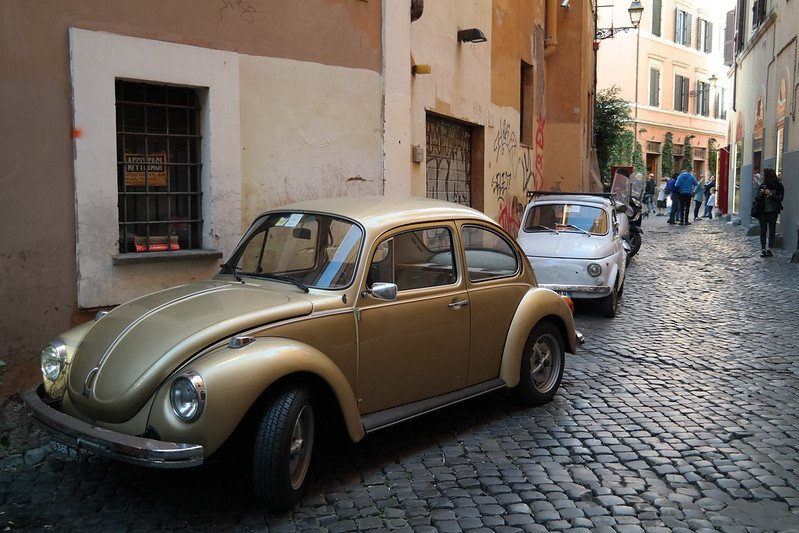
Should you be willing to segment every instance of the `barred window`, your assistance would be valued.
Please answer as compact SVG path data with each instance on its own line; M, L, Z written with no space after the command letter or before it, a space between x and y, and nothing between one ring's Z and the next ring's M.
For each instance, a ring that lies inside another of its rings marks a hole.
M198 91L192 88L132 81L116 80L116 111L119 227L119 253L148 252L163 252L201 248L202 202L200 150L201 142L200 113L201 109Z

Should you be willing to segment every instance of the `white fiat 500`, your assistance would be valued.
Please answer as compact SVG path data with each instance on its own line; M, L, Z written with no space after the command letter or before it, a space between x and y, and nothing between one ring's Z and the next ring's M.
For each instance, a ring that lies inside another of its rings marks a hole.
M598 194L556 193L544 193L533 198L526 208L517 239L534 269L539 286L549 288L573 299L589 299L598 300L603 314L608 317L615 317L619 296L623 289L627 255L621 238L614 203L607 195Z

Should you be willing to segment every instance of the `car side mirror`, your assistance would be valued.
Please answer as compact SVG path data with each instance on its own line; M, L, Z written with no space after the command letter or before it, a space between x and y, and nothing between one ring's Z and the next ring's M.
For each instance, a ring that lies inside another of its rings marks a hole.
M396 300L398 288L396 284L393 283L377 282L372 285L370 292L373 297L383 300L391 301Z

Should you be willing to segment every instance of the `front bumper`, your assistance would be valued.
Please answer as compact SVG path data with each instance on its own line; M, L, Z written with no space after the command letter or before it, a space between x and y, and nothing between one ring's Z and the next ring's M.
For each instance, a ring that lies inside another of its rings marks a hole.
M123 462L158 468L183 468L197 466L203 463L203 446L195 444L167 442L153 439L128 435L92 425L69 416L53 408L43 400L43 385L31 390L24 393L24 400L35 421L44 427L61 446L55 446L60 451L74 450L78 454L85 452Z
M611 288L606 285L582 285L552 284L540 283L539 287L547 288L559 293L570 293L572 298L598 298L606 296L611 293Z

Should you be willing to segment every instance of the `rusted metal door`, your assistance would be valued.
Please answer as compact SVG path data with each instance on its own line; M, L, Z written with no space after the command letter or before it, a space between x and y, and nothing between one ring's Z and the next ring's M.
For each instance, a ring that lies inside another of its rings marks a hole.
M454 202L468 206L472 206L472 180L471 163L472 143L470 127L454 121L428 115L426 123L426 197Z

